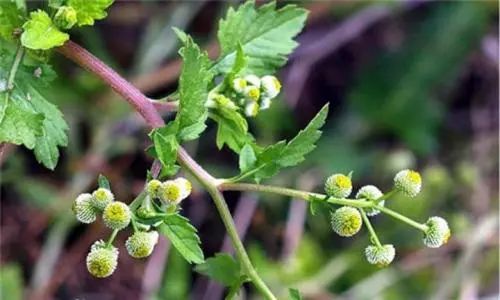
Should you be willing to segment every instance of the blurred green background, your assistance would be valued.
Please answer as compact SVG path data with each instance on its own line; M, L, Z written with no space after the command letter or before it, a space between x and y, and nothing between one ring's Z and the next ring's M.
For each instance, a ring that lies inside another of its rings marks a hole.
M397 197L388 203L390 207L422 222L432 215L444 216L450 223L453 238L441 249L423 248L420 233L388 217L378 216L372 221L382 241L394 244L397 250L396 261L386 269L379 269L364 262L363 250L370 241L365 231L350 239L338 238L330 228L327 212L312 217L305 203L278 196L228 193L227 198L242 236L258 271L280 297L285 299L288 287L298 288L307 299L499 299L498 194L499 141L498 120L498 1L405 1L391 2L369 1L298 1L311 11L305 30L298 38L300 44L278 76L283 84L283 92L271 109L260 114L250 125L260 144L266 144L295 135L325 103L330 102L330 114L319 146L300 167L284 171L268 183L321 192L324 179L331 173L353 171L354 188L371 183L388 192L395 172L405 168L415 168L423 174L423 192L415 199ZM120 259L117 272L108 279L94 279L86 272L84 259L91 243L110 234L100 222L87 226L76 225L69 208L76 195L95 188L97 175L102 172L109 178L118 199L128 202L142 189L147 170L153 160L143 152L149 144L145 124L131 109L95 77L54 53L51 60L60 75L47 94L63 111L70 126L69 146L65 149L54 173L38 165L30 152L20 147L9 147L1 162L1 189L0 288L3 299L223 299L224 292L220 286L191 271L191 267L163 239L149 261L136 261L125 255L123 244L127 234L119 234ZM94 27L74 31L73 38L129 79L149 96L160 98L175 90L180 66L177 51L179 45L170 27L175 26L187 31L216 58L215 34L218 20L234 2L170 1L119 1L111 7L108 18ZM207 194L195 185L195 193L182 207L199 231L205 255L232 249L224 238L224 228ZM211 124L201 140L185 145L201 164L216 176L231 176L237 173L237 157L226 149L218 151L215 145L215 127ZM251 299L257 297L247 285L240 297ZM44 2L29 2L31 7L43 7Z

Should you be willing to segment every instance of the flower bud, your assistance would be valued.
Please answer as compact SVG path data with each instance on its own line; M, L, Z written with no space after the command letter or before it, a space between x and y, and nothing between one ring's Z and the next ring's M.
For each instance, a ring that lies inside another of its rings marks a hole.
M349 177L342 174L334 174L328 177L325 183L325 191L329 196L337 198L346 198L351 194L352 190L352 183Z
M437 248L448 242L451 234L448 224L446 220L441 217L436 216L429 218L427 222L426 221L427 230L425 231L423 241L426 246L432 248Z
M118 249L113 246L106 247L104 241L96 241L91 247L91 249L87 256L86 261L87 268L90 274L96 277L100 278L104 278L112 275L115 270L117 266L118 256Z
M243 78L235 78L232 82L232 87L234 91L240 94L244 92L244 91L247 86L247 81Z
M126 204L122 202L117 201L111 203L107 205L103 212L103 221L107 227L116 230L120 230L128 226L130 222L131 218L131 213L129 208Z
M258 87L252 86L247 86L244 90L243 94L247 100L248 100L256 102L259 100L260 96L260 90Z
M237 110L238 108L233 101L229 98L223 95L219 94L217 94L214 98L214 100L216 104L217 107L221 107L233 110Z
M152 252L154 248L158 241L158 233L155 231L147 232L143 232L139 231L130 236L127 240L125 244L127 251L129 255L135 258L144 258L149 256Z
M83 193L78 196L75 200L72 207L73 212L75 215L76 219L82 223L88 224L94 222L96 219L97 214L96 210L91 203L92 195L88 193Z
M264 94L272 99L276 97L279 93L281 89L281 84L278 79L274 76L270 75L266 75L261 78L261 83L263 91Z
M56 26L62 29L69 29L75 25L77 21L77 13L73 7L69 6L63 6L59 7L54 17L54 22Z
M157 198L159 190L162 184L161 181L154 179L150 181L149 181L146 188L149 195L153 198Z
M344 237L348 237L352 236L357 233L360 229L362 225L362 218L360 212L356 209L352 207L345 206L338 209L333 213L331 215L331 222L333 230L339 235Z
M372 264L376 265L380 267L385 267L389 265L393 260L395 256L395 250L394 246L390 244L386 244L381 246L381 247L373 245L369 245L369 246L365 248L365 255L368 262Z
M411 170L402 170L395 175L394 180L395 188L410 197L414 197L420 192L422 183L420 174L418 172Z
M257 87L259 90L261 86L261 81L259 77L255 75L248 75L243 78L246 80L247 84L247 86L251 85L252 86Z
M107 205L114 201L114 196L112 192L105 188L99 188L93 192L91 202L94 207L99 210L103 210Z
M368 186L364 186L357 192L356 196L356 199L366 199L372 201L377 199L383 196L383 194L376 186L370 185L366 185ZM378 209L367 207L368 208L364 208L365 212L368 216L374 216L380 213ZM383 206L385 205L385 200L378 202L378 205Z
M257 102L251 101L247 103L245 107L245 115L249 117L256 117L259 111L259 105Z

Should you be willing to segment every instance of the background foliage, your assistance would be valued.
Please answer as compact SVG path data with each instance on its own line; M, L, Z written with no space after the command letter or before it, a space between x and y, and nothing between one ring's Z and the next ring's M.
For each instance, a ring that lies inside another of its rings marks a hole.
M396 263L382 271L365 263L362 254L367 238L339 239L330 229L327 215L310 216L304 202L291 202L275 195L227 194L233 213L257 268L274 290L284 297L289 286L296 287L308 298L394 299L451 298L470 295L494 298L498 290L498 3L491 1L381 3L373 1L350 3L329 1L300 3L311 11L305 30L299 37L300 44L279 76L284 86L281 98L249 124L261 144L292 138L325 104L330 103L325 132L316 149L301 166L287 169L271 181L276 184L321 191L324 178L331 173L352 171L355 184L373 183L387 189L395 171L409 167L423 171L424 192L414 200L395 199L392 204L395 209L407 211L416 219L439 212L450 221L453 238L447 246L437 250L423 249L411 228L394 226L394 221L387 218L374 221L384 240L399 245ZM9 147L2 158L1 181L1 299L81 298L157 299L219 299L223 293L219 285L194 272L172 247L162 242L151 259L141 264L122 254L117 273L104 282L90 277L81 261L92 242L107 233L103 225L76 226L69 212L71 202L78 193L95 187L97 174L103 173L109 178L119 199L128 202L142 189L145 172L152 160L142 152L150 144L143 122L92 75L54 53L52 60L61 76L54 80L46 97L61 109L69 126L68 140L56 140L45 148L51 158L57 145L69 143L60 153L59 164L53 173L38 165L32 153L21 147ZM130 79L151 97L162 97L176 90L175 82L181 71L176 49L182 46L170 28L175 26L193 35L214 59L218 55L213 42L218 24L214 22L231 4L224 2L118 2L109 9L109 17L94 27L76 29L74 38ZM199 231L207 258L221 249L230 251L229 243L224 240L224 229L207 195L195 186L195 193L182 207ZM214 142L218 127L209 122L208 136L186 145L200 162L217 176L231 176L237 173L238 159L228 148L219 152ZM252 32L226 24L230 34L248 34L250 43L265 42L251 38ZM239 270L228 257L218 255L219 263L237 274ZM238 46L224 43L221 54L230 60ZM198 50L187 45L182 55L199 55ZM233 278L219 278L221 283L231 287ZM254 45L242 43L244 50L253 49ZM39 141L29 140L36 152ZM42 6L41 2L30 2L31 7ZM268 72L253 64L257 72ZM202 274L214 271L201 268Z

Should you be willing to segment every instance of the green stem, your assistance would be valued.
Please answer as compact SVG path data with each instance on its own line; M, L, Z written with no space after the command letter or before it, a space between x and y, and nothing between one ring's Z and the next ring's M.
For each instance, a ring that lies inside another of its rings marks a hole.
M106 248L109 248L112 244L119 230L115 229L115 231L114 229L106 244Z
M16 55L10 70L8 79L7 84L7 89L11 91L14 87L14 79L20 64L24 55L24 48L19 42L19 44L16 51Z
M208 174L204 174L196 171L197 165L192 164L189 159L182 159L182 156L188 155L183 151L179 151L178 155L181 157L178 160L181 166L197 179L199 183L203 185L214 201L215 205L224 224L228 234L233 244L237 256L243 267L245 272L250 278L255 286L266 299L274 300L276 298L272 293L265 283L260 277L253 266L240 238L226 202L222 194L217 187L216 180Z
M395 218L403 222L424 232L427 231L427 226L424 224L419 223L413 220L390 209L386 208L382 206L376 205L374 207L382 212Z
M388 199L394 195L396 194L397 190L394 190L394 189L386 193L380 197L372 201L376 204L379 204L380 202Z
M362 209L360 209L361 214L367 228L370 234L372 240L376 245L377 246L381 248L382 246L380 241L371 223L364 210Z
M326 201L333 204L350 206L360 208L371 207L375 205L371 202L362 200L363 199L348 199L329 197L323 194L315 193L280 187L275 186L255 184L243 183L232 183L225 181L221 181L223 182L219 182L219 189L223 191L251 191L258 192L271 193L278 194L295 198L302 199L308 201L312 201L318 198L326 198Z

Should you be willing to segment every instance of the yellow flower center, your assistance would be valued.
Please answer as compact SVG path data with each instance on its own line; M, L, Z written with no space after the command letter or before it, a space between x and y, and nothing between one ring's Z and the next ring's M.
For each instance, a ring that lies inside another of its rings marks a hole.
M346 189L351 187L352 185L350 178L344 175L339 175L338 177L337 175L335 182L338 187L342 188L346 188Z
M421 182L421 177L419 173L415 171L409 171L407 175L407 177L409 180L411 182L415 184L420 184Z
M248 92L248 97L254 100L255 100L259 99L260 95L260 90L257 88L251 88Z
M275 89L279 91L281 88L281 84L278 79L274 77L273 80L272 80L275 87Z

